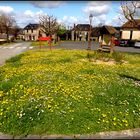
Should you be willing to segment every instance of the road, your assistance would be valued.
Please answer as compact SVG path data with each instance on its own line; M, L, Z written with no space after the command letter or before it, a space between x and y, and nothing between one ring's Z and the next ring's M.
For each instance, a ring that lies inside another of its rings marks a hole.
M84 41L80 42L81 41L77 42L69 41L64 41L66 42L61 42L60 45L59 44L56 48L71 49L79 49L82 50L80 49L84 50L82 49L86 50L88 46L88 42L82 42ZM128 47L124 47L116 46L114 47L115 51L124 52L125 52L140 53L140 48ZM99 47L98 48L99 44L100 43L94 42L92 42L91 45L91 49L93 50L97 50Z
M0 65L4 64L5 61L11 57L21 53L22 52L27 51L25 50L33 49L33 47L32 47L30 42L16 42L18 43L11 44L7 46L0 46ZM61 42L60 45L56 46L55 48L71 49L75 49L80 50L78 49L82 50L80 49L86 50L88 46L88 42L82 42L84 41L80 42L66 41L65 42ZM116 46L114 47L115 51L125 52L140 53L140 48L128 47L122 47ZM92 42L91 45L91 49L93 50L97 50L99 45L100 44L96 42Z
M30 46L30 42L18 42L20 43L16 43L5 46L0 46L0 65L4 64L5 61L13 56L14 56L29 49L34 49L32 48L34 47Z

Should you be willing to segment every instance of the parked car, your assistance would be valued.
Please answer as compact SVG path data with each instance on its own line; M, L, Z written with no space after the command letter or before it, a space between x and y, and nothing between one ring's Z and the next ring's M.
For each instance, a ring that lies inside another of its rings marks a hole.
M115 46L119 46L120 42L120 41L116 39L115 41L114 39L114 42Z
M136 41L134 45L134 47L139 48L140 48L140 41Z
M127 40L120 40L120 41L119 45L122 46L129 46L129 41Z
M128 47L133 47L135 43L135 41L131 40L120 40L120 44L118 45Z

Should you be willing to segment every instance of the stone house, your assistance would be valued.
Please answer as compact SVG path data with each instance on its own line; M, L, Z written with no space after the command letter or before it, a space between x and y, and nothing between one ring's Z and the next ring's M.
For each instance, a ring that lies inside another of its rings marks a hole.
M74 27L71 31L71 39L74 41L88 41L89 39L88 35L90 28L90 24L79 24L75 26L74 24Z
M24 29L23 32L24 36L24 40L27 41L34 41L38 40L38 39L40 36L45 37L46 36L44 32L41 30L43 30L40 26L39 24L30 24L32 23L28 24Z
M135 22L132 22L128 21L124 24L122 25L121 32L121 39L128 40L140 40L140 19L136 19Z

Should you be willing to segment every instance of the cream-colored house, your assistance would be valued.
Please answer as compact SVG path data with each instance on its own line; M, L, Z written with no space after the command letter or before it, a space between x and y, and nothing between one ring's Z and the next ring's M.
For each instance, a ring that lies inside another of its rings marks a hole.
M28 24L24 29L23 32L24 36L24 40L27 41L34 41L38 40L38 39L40 36L45 37L46 36L44 32L41 30L43 30L40 26L39 24L30 24L32 23Z
M90 25L88 24L79 24L75 26L74 24L74 27L71 32L71 36L72 40L77 41L88 41L89 39L89 38L88 34L90 29Z
M140 19L136 19L135 22L137 23L131 22L129 21L125 23L122 27L121 32L121 39L128 40L140 40Z

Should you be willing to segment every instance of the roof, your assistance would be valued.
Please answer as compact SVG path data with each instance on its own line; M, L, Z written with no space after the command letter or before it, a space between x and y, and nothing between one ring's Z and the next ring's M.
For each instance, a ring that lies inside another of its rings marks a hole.
M23 29L20 29L18 33L18 35L23 35L24 34Z
M106 26L98 27L94 27L92 30L91 36L96 37L97 37L103 34L108 34L108 33L112 35L116 33L118 33L118 29L117 31L114 27L105 25Z
M123 23L122 28L140 28L140 19L135 19L135 22L127 21L124 25Z
M99 31L101 31L101 27L94 27L92 30L91 35L92 37L96 37L100 36L101 32Z
M112 26L103 26L103 28L107 28L106 29L111 35L117 33L118 31Z
M37 29L39 26L39 24L31 24L31 23L27 25L24 29Z
M118 31L122 30L121 29L121 27L117 26L118 27L113 27Z
M82 31L89 31L90 29L90 24L80 24L76 25L73 29L73 30Z

